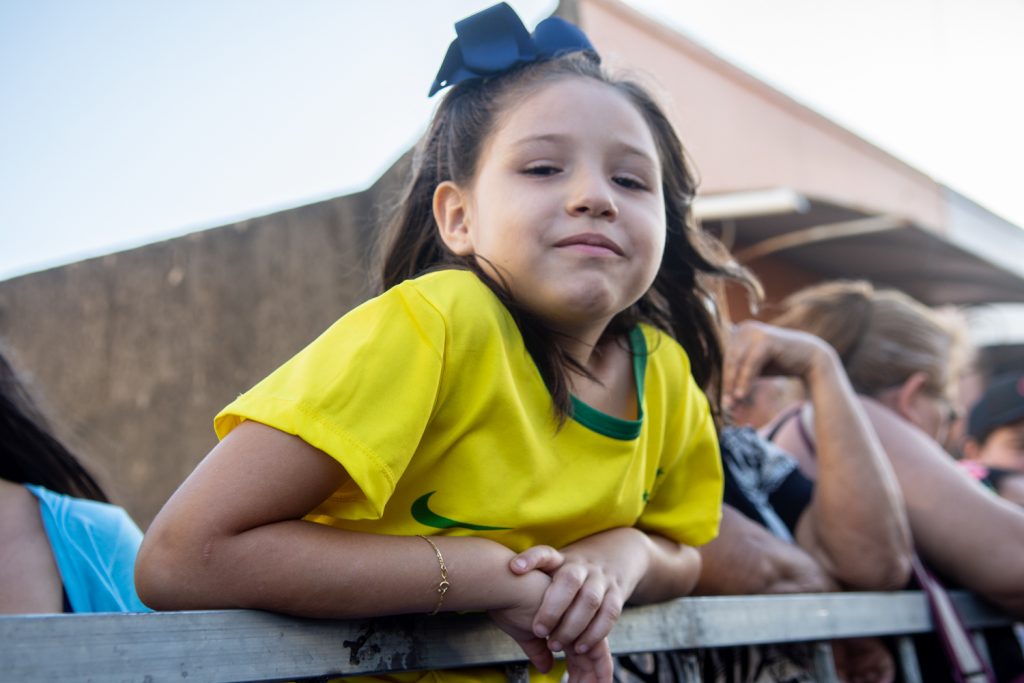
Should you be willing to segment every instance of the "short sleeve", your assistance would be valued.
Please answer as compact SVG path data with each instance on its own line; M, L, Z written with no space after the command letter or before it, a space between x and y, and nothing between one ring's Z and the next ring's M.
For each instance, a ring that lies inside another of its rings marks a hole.
M665 452L648 503L638 522L638 527L690 546L700 546L710 541L717 535L722 513L723 475L717 436L706 398L685 368L685 393L664 407L671 424L667 425L668 438L664 444Z
M40 510L44 525L69 603L75 613L100 612L150 612L137 596L134 585L134 564L143 534L124 510L114 505L57 494L40 487L28 486L40 502Z
M298 354L228 406L214 420L219 439L245 420L254 420L300 438L331 456L345 467L355 486L342 489L337 495L345 496L357 518L380 519L384 508L417 447L434 410L441 380L446 336L444 318L411 283L404 283L354 309Z

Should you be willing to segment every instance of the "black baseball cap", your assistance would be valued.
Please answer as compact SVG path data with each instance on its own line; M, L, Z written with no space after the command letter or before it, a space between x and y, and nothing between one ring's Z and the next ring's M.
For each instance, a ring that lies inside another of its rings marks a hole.
M994 430L1004 426L1024 419L1024 373L1014 372L999 376L991 381L981 398L970 411L966 434L982 444Z

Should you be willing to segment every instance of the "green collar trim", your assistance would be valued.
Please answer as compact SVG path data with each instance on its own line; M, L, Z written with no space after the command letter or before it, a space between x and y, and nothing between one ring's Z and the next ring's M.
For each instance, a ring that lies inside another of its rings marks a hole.
M629 341L633 359L633 368L637 394L638 419L634 420L627 420L610 415L594 408L583 402L573 395L570 397L572 405L572 418L586 428L613 439L624 440L636 439L640 434L643 421L643 409L644 383L647 360L647 344L641 328L637 325L629 334Z

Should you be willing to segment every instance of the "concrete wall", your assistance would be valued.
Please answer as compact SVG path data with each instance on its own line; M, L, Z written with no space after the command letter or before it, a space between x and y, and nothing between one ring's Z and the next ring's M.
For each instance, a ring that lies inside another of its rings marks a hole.
M272 370L368 295L367 262L376 210L388 200L394 184L389 175L366 193L330 200L115 254L0 282L0 337L17 366L25 372L60 433L102 479L112 496L145 527L166 499L215 443L211 419L222 406Z

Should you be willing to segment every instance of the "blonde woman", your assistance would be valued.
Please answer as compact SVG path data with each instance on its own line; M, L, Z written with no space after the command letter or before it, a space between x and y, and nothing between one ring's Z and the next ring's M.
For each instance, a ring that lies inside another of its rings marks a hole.
M809 332L829 342L838 354L889 459L903 494L915 545L922 559L951 583L973 591L1013 615L1024 618L1024 511L992 494L962 472L941 446L955 417L956 387L965 356L962 335L941 315L898 291L877 289L866 282L830 282L799 291L782 302L783 313L773 321L777 325ZM814 479L816 469L814 424L809 405L780 417L774 431L774 441L797 458L804 473Z

